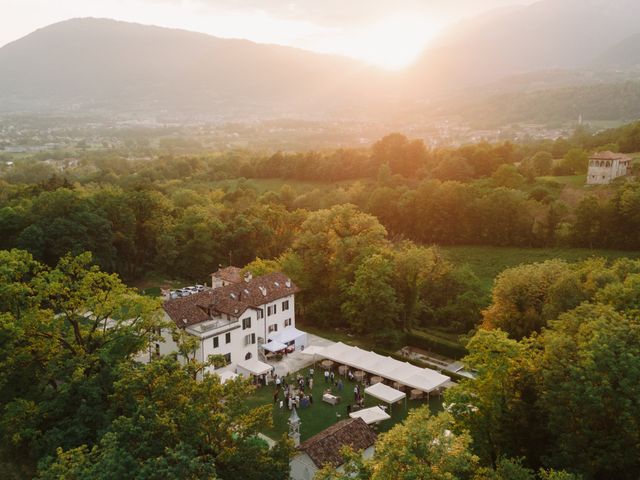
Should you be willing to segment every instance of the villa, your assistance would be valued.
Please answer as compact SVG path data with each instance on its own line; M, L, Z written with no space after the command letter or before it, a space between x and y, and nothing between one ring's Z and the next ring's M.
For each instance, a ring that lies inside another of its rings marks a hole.
M604 151L592 155L589 159L589 164L587 178L587 184L591 185L604 184L608 184L616 178L628 175L631 171L631 157L621 154L608 151Z
M265 351L275 352L300 350L306 346L307 335L295 327L295 295L299 290L289 277L282 273L273 273L254 278L249 273L242 277L238 268L228 267L212 274L212 287L184 297L167 299L163 305L166 316L178 327L199 340L195 358L204 362L212 355L222 355L228 363L224 370L247 375L262 376L271 371L272 367L263 362ZM163 333L165 342L156 344L156 353L162 355L178 351L169 331Z

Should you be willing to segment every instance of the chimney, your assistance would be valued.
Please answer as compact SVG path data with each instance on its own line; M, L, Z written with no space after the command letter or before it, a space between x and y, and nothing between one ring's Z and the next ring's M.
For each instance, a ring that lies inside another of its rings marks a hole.
M248 283L252 280L252 272L249 271L244 274L244 281Z
M267 291L266 287L262 286L259 286L259 289L262 294L262 295L266 297L267 293Z
M290 279L287 279L285 283L285 284L287 288L291 288L291 286L292 284Z

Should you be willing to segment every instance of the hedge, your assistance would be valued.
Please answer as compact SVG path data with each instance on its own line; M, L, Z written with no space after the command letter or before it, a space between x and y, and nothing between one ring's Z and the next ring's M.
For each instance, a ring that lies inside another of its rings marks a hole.
M405 334L405 344L413 347L420 348L424 350L431 351L444 356L455 359L461 359L468 353L466 349L462 344L422 331L413 330Z

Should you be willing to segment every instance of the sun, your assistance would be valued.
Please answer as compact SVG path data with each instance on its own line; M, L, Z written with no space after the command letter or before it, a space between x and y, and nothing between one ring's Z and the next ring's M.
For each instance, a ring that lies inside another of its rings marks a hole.
M345 53L349 55L379 67L391 70L397 70L407 67L416 60L428 44L437 34L439 30L436 25L431 24L423 19L404 15L390 17L361 29L355 32L350 42L343 46Z

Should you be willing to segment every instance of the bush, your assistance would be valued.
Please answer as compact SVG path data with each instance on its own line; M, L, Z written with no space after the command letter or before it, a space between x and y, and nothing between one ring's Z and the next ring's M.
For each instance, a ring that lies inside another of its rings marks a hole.
M410 346L434 352L441 355L455 359L459 359L463 357L467 354L467 350L461 343L452 341L429 333L424 331L413 330L405 334L405 343Z

